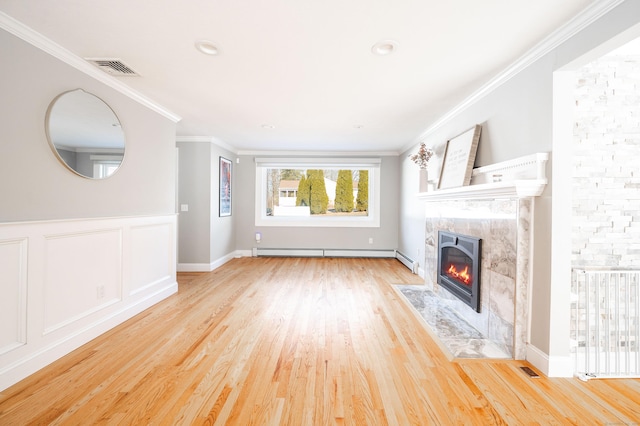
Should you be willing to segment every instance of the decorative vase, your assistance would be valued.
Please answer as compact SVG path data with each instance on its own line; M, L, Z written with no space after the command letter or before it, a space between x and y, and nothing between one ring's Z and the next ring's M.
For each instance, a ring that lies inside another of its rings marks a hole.
M428 190L428 173L427 169L420 169L419 172L420 172L419 177L419 191L420 193L429 191Z

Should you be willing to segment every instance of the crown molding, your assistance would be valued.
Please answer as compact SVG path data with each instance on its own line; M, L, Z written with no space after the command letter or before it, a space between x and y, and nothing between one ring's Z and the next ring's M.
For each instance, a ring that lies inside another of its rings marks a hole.
M512 64L485 84L455 107L447 112L437 120L415 140L404 148L403 152L411 149L456 116L481 99L491 93L538 60L605 15L626 0L601 0L594 3L585 9L568 22L553 32Z
M150 109L158 113L176 123L182 118L147 98L115 78L105 73L65 48L49 39L3 12L0 12L0 27L8 32L30 44L106 85Z
M211 143L228 150L236 155L241 156L294 157L335 157L339 158L350 157L380 157L399 156L401 153L394 151L290 151L256 150L239 150L214 137L206 136L176 136L176 143Z
M176 143L211 143L228 150L238 156L262 156L273 157L278 156L285 157L289 156L294 157L335 157L339 158L350 157L371 157L369 156L380 157L398 156L402 153L395 151L305 151L263 150L239 150L214 137L206 136L176 136Z
M238 156L242 156L293 157L334 157L339 158L352 157L397 157L402 153L395 151L295 151L273 150L239 150L214 137L206 136L176 136L176 143L211 143L228 150Z
M400 153L393 151L252 151L249 150L245 151L238 151L238 155L245 156L284 156L313 157L353 157L375 156L379 157L390 156L399 156Z

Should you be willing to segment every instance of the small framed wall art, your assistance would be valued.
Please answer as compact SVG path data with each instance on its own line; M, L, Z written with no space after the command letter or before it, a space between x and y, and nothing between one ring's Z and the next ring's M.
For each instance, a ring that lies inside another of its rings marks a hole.
M438 185L438 189L442 189L451 188L469 185L474 164L481 131L481 125L476 126L453 138L447 142Z
M231 216L232 198L232 162L224 157L220 157L219 164L220 175L219 178L219 217L227 216Z

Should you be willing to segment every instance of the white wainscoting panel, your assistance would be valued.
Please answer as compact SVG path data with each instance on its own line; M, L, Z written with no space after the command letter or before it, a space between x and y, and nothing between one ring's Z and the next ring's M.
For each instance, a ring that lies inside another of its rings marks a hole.
M57 221L0 223L0 353L0 391L6 388L176 292L176 214L170 215Z
M44 315L44 333L46 334L76 321L94 312L102 306L121 300L122 278L122 229L113 229L45 236ZM60 291L63 284L65 291Z
M27 290L27 239L18 239L16 240L0 240L0 355L26 343L26 328L27 320L26 316Z
M131 269L132 273L131 286L129 290L131 295L135 294L168 279L176 267L170 262L174 255L175 247L167 243L174 240L172 227L168 224L162 224L149 225L137 227L133 227L131 231L132 263Z

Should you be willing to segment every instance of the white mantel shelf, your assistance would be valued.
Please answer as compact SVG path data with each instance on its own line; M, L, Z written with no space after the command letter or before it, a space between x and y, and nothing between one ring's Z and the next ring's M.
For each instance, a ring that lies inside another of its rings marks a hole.
M546 172L546 163L548 159L548 152L535 154L495 164L474 169L470 185L466 186L423 192L418 194L418 199L426 202L446 200L477 199L527 198L540 196L547 185Z
M472 185L468 186L418 193L418 199L425 201L434 201L460 199L489 199L512 198L520 198L535 197L541 195L547 183L546 179L544 180L521 180L509 182L502 182Z

